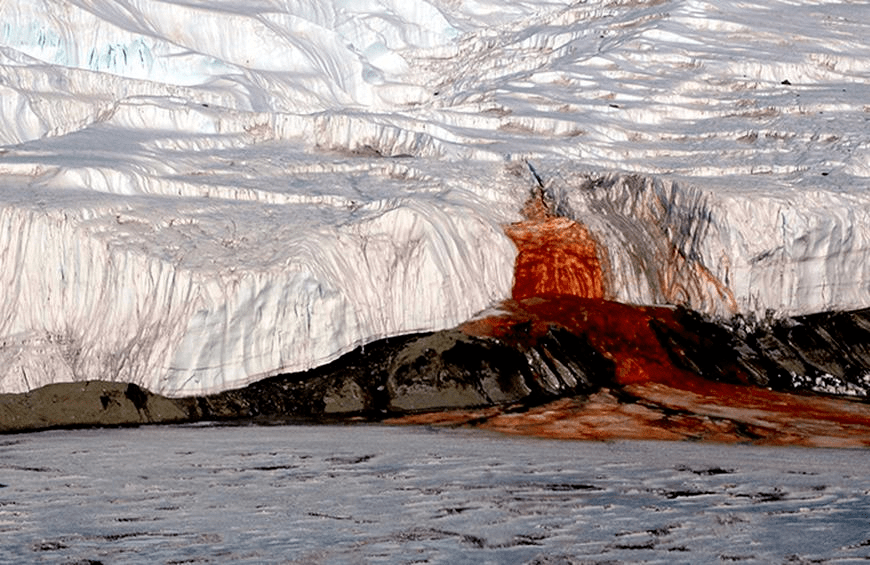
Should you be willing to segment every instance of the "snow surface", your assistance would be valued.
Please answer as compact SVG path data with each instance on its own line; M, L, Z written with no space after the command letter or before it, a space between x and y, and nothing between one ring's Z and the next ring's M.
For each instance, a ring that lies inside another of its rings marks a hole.
M671 442L571 442L506 437L474 430L437 430L359 426L196 427L56 431L0 438L0 533L0 561L7 563L302 563L307 564L424 562L442 564L511 563L746 563L865 563L870 554L867 520L870 491L870 453L866 450L774 448Z
M181 1L22 0L0 4L0 272L5 295L0 304L0 392L22 392L51 382L88 379L131 381L167 396L217 392L278 372L308 369L378 337L453 326L510 295L515 251L501 226L515 220L534 183L527 164L532 164L561 212L586 223L602 245L611 297L636 303L682 303L713 314L773 311L792 314L870 306L870 5L845 1L658 1L335 0Z

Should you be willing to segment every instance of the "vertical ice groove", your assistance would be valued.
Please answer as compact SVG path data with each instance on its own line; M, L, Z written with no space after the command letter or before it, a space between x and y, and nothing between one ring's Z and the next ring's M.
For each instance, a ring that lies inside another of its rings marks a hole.
M581 179L573 189L561 192L561 208L570 216L589 225L607 251L609 286L615 298L626 302L683 304L698 310L725 316L742 312L800 314L868 304L870 300L870 229L865 228L870 220L866 207L856 206L855 196L825 192L805 192L801 201L780 195L765 197L757 193L743 194L719 187L713 192L697 182L693 185L658 179L614 174L601 177L579 175Z
M332 228L302 236L287 253L293 260L283 265L266 263L254 269L204 269L205 257L156 256L141 247L153 236L165 243L186 233L195 234L203 227L199 222L173 224L162 218L156 226L143 214L96 210L81 215L2 207L2 255L4 284L11 290L2 304L3 358L9 363L0 383L5 391L18 392L59 379L73 380L97 378L135 382L157 392L173 395L213 392L283 370L300 370L325 362L366 341L398 333L454 326L509 292L513 251L498 222L482 222L465 207L442 211L439 203L406 203L393 205L335 234ZM474 253L469 245L482 246L488 253ZM482 281L478 287L462 283L471 280Z

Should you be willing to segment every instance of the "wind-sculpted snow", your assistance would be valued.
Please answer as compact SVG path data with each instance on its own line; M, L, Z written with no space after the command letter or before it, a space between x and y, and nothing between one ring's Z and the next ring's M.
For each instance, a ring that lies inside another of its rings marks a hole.
M666 0L661 2L437 0L194 2L32 0L0 4L0 276L5 293L0 305L0 390L19 393L51 382L91 379L129 381L169 396L217 392L275 374L321 365L366 342L402 333L451 327L510 296L516 250L504 227L517 221L531 190L542 187L553 210L582 224L577 232L598 256L605 297L636 303L678 303L709 313L765 312L796 314L870 306L870 196L870 105L870 5L834 1L814 3Z

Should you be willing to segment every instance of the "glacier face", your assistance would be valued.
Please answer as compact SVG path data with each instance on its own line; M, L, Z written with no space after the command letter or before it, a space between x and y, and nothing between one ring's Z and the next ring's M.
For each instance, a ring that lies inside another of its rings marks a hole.
M662 2L439 0L193 2L30 0L0 5L0 272L6 292L0 304L0 391L19 392L57 381L100 379L129 381L169 396L214 392L243 385L268 374L312 368L375 338L452 326L510 295L515 250L502 228L515 220L536 181L528 171L531 163L556 211L585 224L598 242L610 299L639 303L677 303L716 314L773 311L792 314L870 306L870 140L870 6L842 1L809 3L666 0Z
M138 192L137 174L143 169L161 169L161 163L127 157L127 167L64 167L56 176L23 192L21 176L6 175L0 193L3 202L0 250L6 294L1 313L7 389L23 391L61 378L78 379L85 375L107 375L171 395L221 390L282 370L302 370L330 360L369 340L399 333L454 326L510 292L514 250L500 227L515 214L516 199L480 198L459 179L428 179L424 172L399 163L367 161L324 163L303 158L294 160L288 144L273 146L274 162L257 161L254 173L245 162L246 150L219 152L227 159L219 166L210 152L192 151L204 166L182 174L167 171L163 193ZM116 145L115 137L104 131L94 138L85 156L77 142L67 154L57 149L58 160L100 160L102 145ZM101 189L85 191L66 185L74 177ZM397 198L397 194L413 193L413 198Z
M560 212L588 226L601 242L611 298L623 302L649 304L678 304L720 316L740 314L766 315L768 311L790 315L866 307L870 293L870 207L863 191L803 190L773 183L751 192L739 191L721 181L707 180L704 190L680 180L611 173L557 177L550 190Z

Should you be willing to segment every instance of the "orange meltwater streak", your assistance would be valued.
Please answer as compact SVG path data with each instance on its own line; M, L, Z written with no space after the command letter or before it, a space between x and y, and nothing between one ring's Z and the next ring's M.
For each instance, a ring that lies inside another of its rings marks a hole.
M534 198L523 209L526 220L508 226L505 231L517 247L512 303L503 305L512 315L466 324L466 331L474 334L478 326L483 334L507 336L513 324L509 320L532 322L541 336L550 324L560 325L579 335L586 335L590 343L616 363L618 383L626 384L651 380L670 381L679 377L649 324L652 317L665 318L671 313L669 309L632 306L605 300L604 276L595 240L584 226L567 218L549 215L542 200ZM498 324L506 324L501 330L497 329Z
M545 295L565 295L583 298L604 299L604 288L602 270L595 241L585 227L567 218L551 216L541 198L532 198L523 209L525 220L505 227L505 231L517 247L518 252L515 262L515 272L512 298L518 300Z
M758 387L716 382L675 366L650 325L651 321L685 335L672 308L635 306L605 300L604 278L595 240L583 226L566 218L549 217L540 201L535 200L524 209L527 220L505 228L518 248L512 300L501 305L504 313L466 323L462 329L472 335L496 337L508 341L542 336L553 323L584 337L615 364L615 383L586 398L563 399L524 411L508 413L498 408L469 411L451 411L400 418L396 422L453 424L475 420L480 426L508 433L571 439L684 439L790 445L856 447L870 445L870 406L842 399L776 392ZM514 328L523 323L522 333Z
M540 220L530 220L509 226L506 231L519 250L515 265L515 279L512 295L514 300L552 294L598 299L604 299L604 288L600 263L597 256L595 243L585 228L565 218L547 218Z

